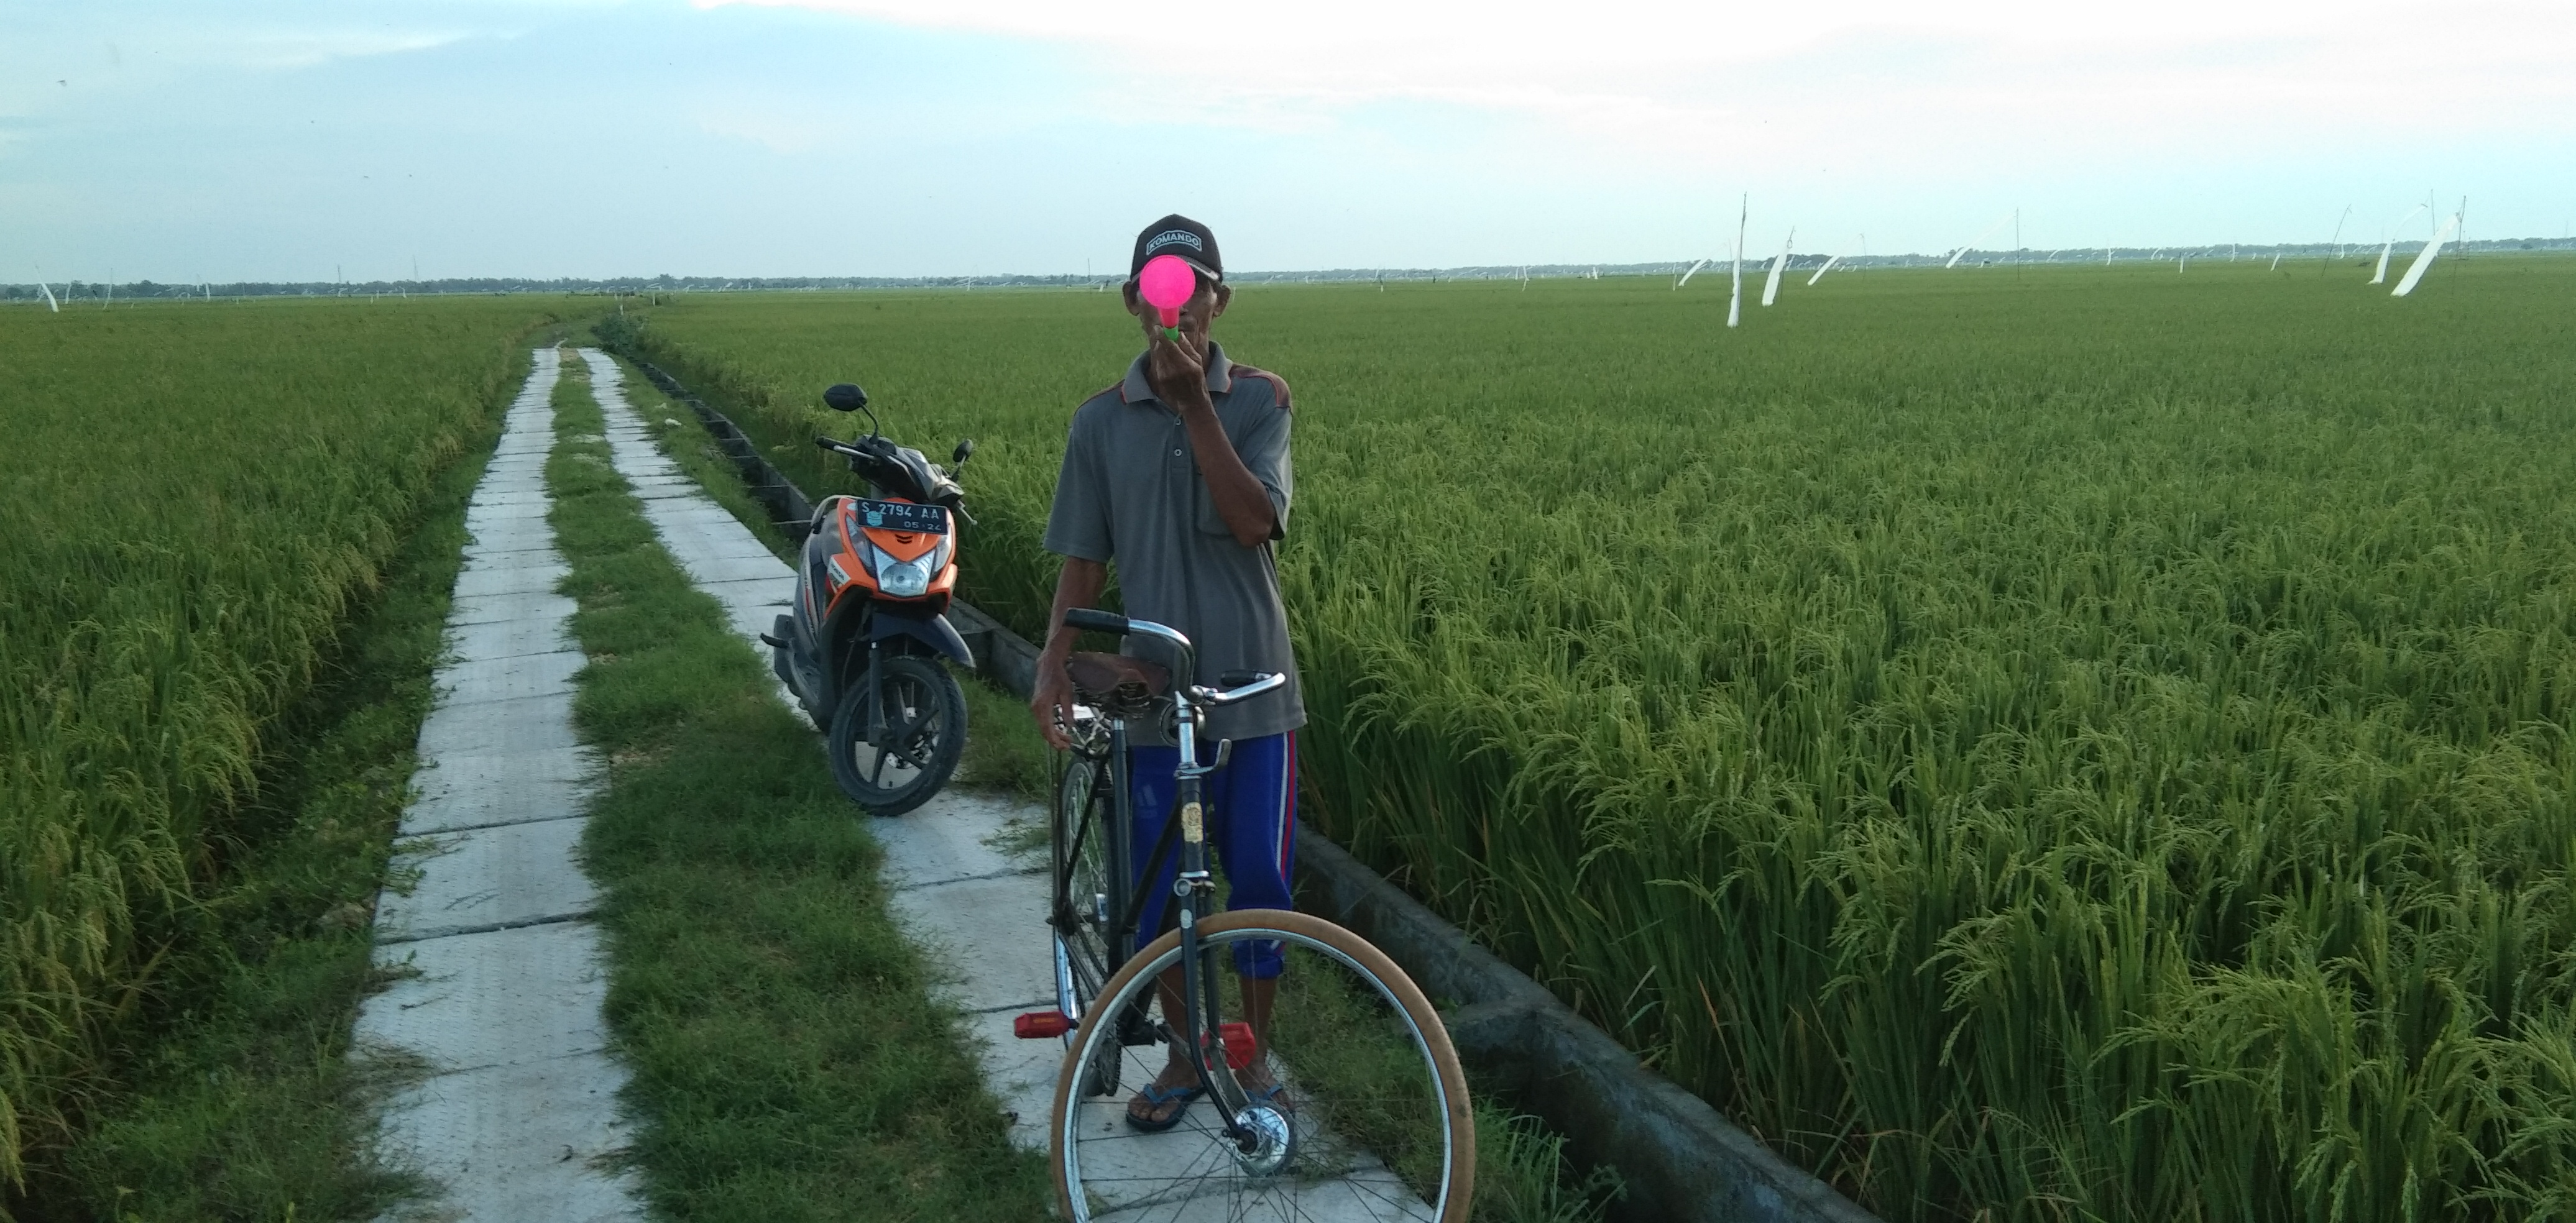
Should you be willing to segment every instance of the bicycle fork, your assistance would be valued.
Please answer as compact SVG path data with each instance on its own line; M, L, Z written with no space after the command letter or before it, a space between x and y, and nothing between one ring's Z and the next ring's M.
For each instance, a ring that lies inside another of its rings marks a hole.
M1203 779L1224 766L1232 742L1220 742L1215 763L1202 765L1196 758L1194 717L1180 726L1174 812L1181 838L1181 858L1173 889L1178 915L1183 980L1183 1030L1172 1033L1174 1041L1184 1046L1201 1083L1206 1084L1224 1119L1223 1133L1248 1154L1261 1144L1263 1136L1240 1124L1249 1099L1230 1072L1238 1065L1223 1025L1217 976L1199 942L1196 917L1213 904L1214 884L1208 865L1203 797ZM1243 1033L1246 1059L1251 1055L1249 1030Z

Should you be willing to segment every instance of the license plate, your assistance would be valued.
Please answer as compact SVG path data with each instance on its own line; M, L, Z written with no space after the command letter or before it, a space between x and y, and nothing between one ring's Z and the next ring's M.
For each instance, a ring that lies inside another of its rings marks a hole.
M891 502L853 498L853 511L860 524L866 528L887 530L902 533L943 535L949 532L948 514L944 507L911 503Z

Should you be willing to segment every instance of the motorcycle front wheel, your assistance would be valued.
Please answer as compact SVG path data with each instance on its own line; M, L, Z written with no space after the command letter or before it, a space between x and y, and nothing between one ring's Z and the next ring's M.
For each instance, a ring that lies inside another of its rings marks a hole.
M961 687L949 671L931 659L900 654L880 659L882 746L869 742L868 686L862 675L843 693L825 737L836 784L854 802L876 816L894 816L908 812L929 799L948 781L961 755L966 737L965 701Z

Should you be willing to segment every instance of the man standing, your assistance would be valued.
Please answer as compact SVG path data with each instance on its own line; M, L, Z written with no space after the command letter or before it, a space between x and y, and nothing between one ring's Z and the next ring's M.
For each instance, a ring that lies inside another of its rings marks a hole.
M1289 676L1282 689L1208 712L1199 759L1210 759L1216 739L1234 740L1229 766L1204 783L1213 818L1207 832L1232 885L1228 907L1288 909L1297 780L1294 732L1305 720L1272 550L1288 519L1291 496L1289 389L1278 376L1230 361L1209 333L1231 299L1214 236L1197 221L1171 214L1139 233L1122 295L1147 342L1120 382L1090 397L1074 413L1044 545L1064 558L1031 706L1048 741L1062 751L1072 695L1065 667L1077 633L1061 626L1066 610L1095 606L1115 561L1125 613L1182 631L1197 649L1198 683L1213 686L1227 671L1261 671ZM1141 875L1173 804L1176 745L1139 745L1131 751L1136 869ZM1128 1121L1141 1131L1169 1130L1204 1088L1182 1050L1175 1046L1163 1071L1128 1103ZM1150 258L1179 256L1197 272L1197 285L1172 340L1141 296L1136 278ZM1263 1053L1281 960L1277 946L1236 947L1246 1018ZM1169 885L1178 864L1167 854L1138 919L1139 933L1149 938L1175 920ZM1280 1092L1262 1056L1238 1074L1256 1101ZM1177 984L1166 981L1162 1006L1175 1031L1182 1029Z

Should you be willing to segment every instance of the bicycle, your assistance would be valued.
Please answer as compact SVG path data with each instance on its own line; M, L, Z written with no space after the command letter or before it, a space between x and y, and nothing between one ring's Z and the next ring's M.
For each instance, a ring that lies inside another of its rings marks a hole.
M1228 763L1231 741L1219 741L1213 762L1197 758L1205 711L1282 687L1284 675L1227 674L1216 688L1171 683L1162 667L1114 654L1075 655L1076 710L1051 822L1051 925L1059 1008L1018 1017L1022 1037L1063 1036L1066 1046L1050 1121L1050 1157L1060 1208L1077 1223L1107 1217L1400 1219L1464 1223L1473 1186L1474 1135L1464 1075L1437 1012L1398 966L1357 935L1324 919L1284 910L1217 911L1201 783ZM1174 809L1141 872L1136 865L1127 749L1129 725L1157 717L1178 747ZM1152 1082L1158 1068L1141 1060L1159 1045L1186 1062L1198 1085L1167 1132L1142 1133L1128 1127L1122 1084ZM1195 675L1195 651L1186 636L1164 625L1078 608L1063 621L1076 629L1159 639L1177 655L1178 675ZM1138 944L1136 916L1172 852L1180 854L1172 892L1176 926ZM1274 946L1282 967L1252 1005L1238 975ZM1238 974L1219 970L1220 954L1236 958ZM1195 1106L1199 1093L1214 1098L1212 1111Z

